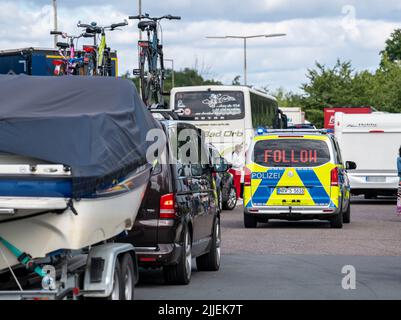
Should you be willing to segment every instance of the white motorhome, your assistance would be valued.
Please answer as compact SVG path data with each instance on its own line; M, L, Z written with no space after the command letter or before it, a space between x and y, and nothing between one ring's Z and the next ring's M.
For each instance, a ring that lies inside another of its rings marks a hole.
M305 112L303 112L301 108L297 107L280 107L281 111L287 116L288 120L288 125L291 126L291 125L304 124L305 122Z
M339 143L344 162L347 161L354 161L357 165L357 169L349 172L349 176L352 194L364 194L366 198L372 198L378 195L391 195L395 194L398 186L399 180L397 173L396 159L401 143L401 114L376 113L368 114L353 114L335 113L335 135Z

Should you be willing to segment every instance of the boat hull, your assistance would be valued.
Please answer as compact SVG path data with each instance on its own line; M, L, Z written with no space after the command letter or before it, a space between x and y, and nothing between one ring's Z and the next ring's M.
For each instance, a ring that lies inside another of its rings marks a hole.
M129 180L130 188L114 194L112 193L101 196L73 201L73 206L76 213L70 208L60 211L59 209L46 213L46 205L41 206L43 210L31 210L32 215L27 215L6 220L0 221L0 236L22 251L30 255L34 258L43 258L48 254L57 250L64 249L77 250L110 239L124 231L132 228L146 188L150 172L146 170L140 174L140 179ZM14 266L20 262L0 243L0 249L4 252L7 263L0 253L0 270L6 269L9 265ZM57 203L59 207L67 206L69 199L53 198L47 202L47 207ZM33 198L29 199L19 201L19 206L24 206L29 200L35 202ZM46 199L37 198L37 200L46 203Z

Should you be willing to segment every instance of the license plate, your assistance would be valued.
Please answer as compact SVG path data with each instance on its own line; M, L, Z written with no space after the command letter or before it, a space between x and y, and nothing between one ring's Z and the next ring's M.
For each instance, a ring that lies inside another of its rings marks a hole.
M304 188L290 187L285 188L281 187L283 188L278 188L277 193L277 194L282 195L303 195L305 194L305 190Z
M377 182L381 183L386 181L386 177L378 176L368 176L367 178L366 176L366 181L369 182Z

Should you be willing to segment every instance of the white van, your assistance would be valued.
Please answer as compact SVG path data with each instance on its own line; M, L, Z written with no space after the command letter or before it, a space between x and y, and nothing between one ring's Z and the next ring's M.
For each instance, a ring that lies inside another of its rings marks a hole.
M399 179L397 172L396 160L401 143L401 114L378 113L366 114L353 114L335 113L335 135L339 143L344 162L345 161L352 161L356 163L357 169L349 172L351 191L354 194L364 194L366 198L372 198L378 195L395 195L398 187Z

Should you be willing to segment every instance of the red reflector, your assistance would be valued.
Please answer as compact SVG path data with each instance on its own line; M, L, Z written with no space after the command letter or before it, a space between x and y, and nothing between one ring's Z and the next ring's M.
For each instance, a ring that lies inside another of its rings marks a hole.
M141 261L139 262L155 262L156 260L156 258L152 258L142 257L138 259Z
M249 209L249 213L250 212L258 213L260 211L257 209Z
M167 194L160 197L160 211L159 218L162 219L173 219L176 217L175 198L173 193L169 193L171 194Z
M384 130L370 130L369 133L384 133Z
M325 209L324 211L323 209L323 212L328 213L330 213L334 211L332 210Z
M138 42L138 45L141 47L146 47L144 48L149 47L149 42Z
M53 60L53 65L58 66L64 64L64 61L62 60Z
M251 186L251 172L249 168L245 167L244 170L244 186Z
M333 170L332 168L331 175L331 186L338 186L339 184L339 180L338 169L336 166Z
M87 53L91 53L95 51L95 48L91 46L83 46L83 50Z
M76 288L73 288L73 294L74 296L78 296L80 293L80 289L78 287L74 287Z

